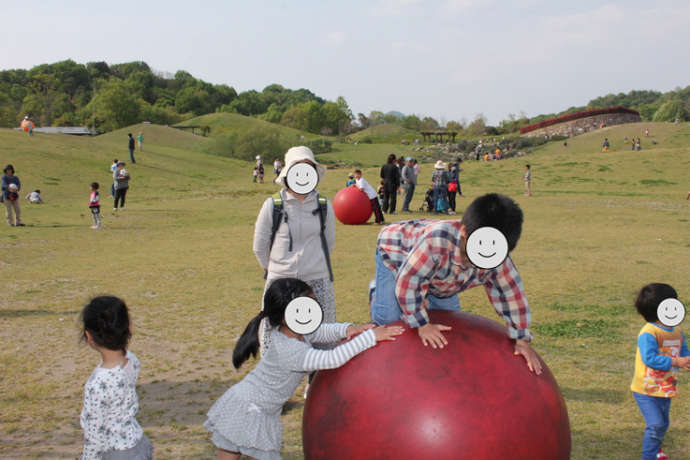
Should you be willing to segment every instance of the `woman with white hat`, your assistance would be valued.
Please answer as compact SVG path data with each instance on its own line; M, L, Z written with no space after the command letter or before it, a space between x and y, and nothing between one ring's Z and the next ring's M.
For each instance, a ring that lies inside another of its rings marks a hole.
M434 190L433 204L434 206L434 213L436 214L440 212L447 213L447 207L448 209L447 201L448 185L450 181L450 177L446 169L446 165L442 160L438 160L434 167L434 171L432 175L432 182ZM439 202L442 204L439 206Z
M301 279L311 286L323 311L323 323L336 322L335 301L330 256L335 244L335 218L331 203L324 197L319 196L316 186L326 172L326 168L315 160L313 152L306 146L290 148L285 155L284 165L275 182L283 187L279 192L265 201L259 213L255 226L253 249L260 265L265 271L266 284L265 289L276 279L290 277ZM261 342L262 354L266 352L268 346L267 339L270 335L267 321L262 321Z

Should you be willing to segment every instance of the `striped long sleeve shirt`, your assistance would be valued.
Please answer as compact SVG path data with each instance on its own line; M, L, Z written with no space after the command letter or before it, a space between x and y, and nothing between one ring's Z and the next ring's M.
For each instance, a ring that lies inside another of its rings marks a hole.
M464 266L461 255L461 249L465 242L460 233L461 222L457 221L440 221L420 219L395 223L387 226L380 232L377 247L384 264L395 273L396 281L395 293L403 313L403 319L411 327L419 327L429 323L426 294L444 298L480 285L484 286L490 301L498 314L506 323L510 337L515 339L532 340L532 334L529 328L531 321L530 311L517 268L508 256L501 265L493 269L479 269L472 265Z

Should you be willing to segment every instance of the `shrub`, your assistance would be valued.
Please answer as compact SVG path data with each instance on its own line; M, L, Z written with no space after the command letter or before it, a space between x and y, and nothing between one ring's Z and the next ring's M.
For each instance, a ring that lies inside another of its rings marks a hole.
M218 136L207 152L217 155L230 157L250 161L254 159L256 155L260 155L265 158L281 157L289 147L290 143L283 138L279 129L274 127L257 127L246 131L232 133Z
M332 141L328 139L324 138L318 138L320 139L315 139L304 144L312 150L314 154L328 153L332 151Z

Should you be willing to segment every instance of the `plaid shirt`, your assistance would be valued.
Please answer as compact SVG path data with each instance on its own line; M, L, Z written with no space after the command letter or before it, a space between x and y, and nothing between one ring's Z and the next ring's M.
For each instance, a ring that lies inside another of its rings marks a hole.
M444 298L482 284L495 310L506 322L510 337L515 339L532 340L532 334L528 329L531 322L531 315L517 268L509 257L499 266L490 270L479 269L472 265L464 266L461 259L461 248L464 243L460 233L461 222L457 221L438 221L422 219L395 223L387 226L380 232L377 247L384 264L396 274L396 295L403 313L403 318L410 327L419 327L429 323L426 294Z

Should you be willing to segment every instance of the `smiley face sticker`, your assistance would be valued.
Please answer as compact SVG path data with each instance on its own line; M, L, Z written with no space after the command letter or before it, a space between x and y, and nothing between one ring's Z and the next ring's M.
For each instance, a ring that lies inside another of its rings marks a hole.
M296 163L290 167L286 175L286 182L288 187L293 191L299 194L308 194L316 188L319 180L318 172L314 166L308 163L300 162L302 163Z
M674 298L667 298L660 303L657 309L657 316L659 320L664 326L671 327L677 326L684 320L685 314L685 307L680 301Z
M297 334L304 335L310 334L316 331L321 324L323 319L323 311L317 301L310 297L297 297L287 305L284 316L286 324L291 331Z
M492 269L502 264L508 254L508 242L502 232L495 228L491 227L481 227L472 232L467 239L466 246L466 253L471 263L481 269Z

